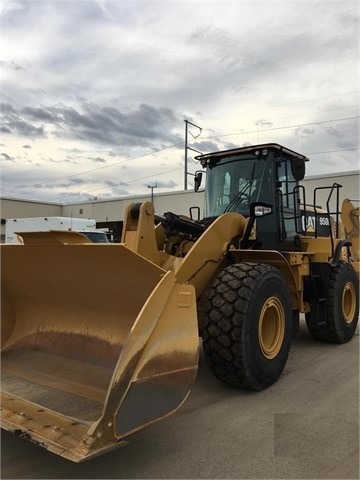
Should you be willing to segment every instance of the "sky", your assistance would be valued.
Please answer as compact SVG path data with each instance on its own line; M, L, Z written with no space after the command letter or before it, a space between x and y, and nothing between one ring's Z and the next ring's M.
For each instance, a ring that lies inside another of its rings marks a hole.
M152 186L154 194L183 190L185 186L185 120L188 120L188 162L187 189L193 189L193 173L200 168L194 150L204 153L260 143L275 142L308 156L307 176L359 170L359 111L360 9L358 1L347 0L209 1L157 0L1 0L0 76L0 142L1 196L66 204L85 201L149 194Z

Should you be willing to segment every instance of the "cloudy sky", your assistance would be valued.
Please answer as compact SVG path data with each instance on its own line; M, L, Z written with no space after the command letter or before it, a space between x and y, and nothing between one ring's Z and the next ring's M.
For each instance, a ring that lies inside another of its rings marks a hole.
M307 175L359 170L359 68L360 30L358 1L348 0L209 1L157 0L1 0L1 113L0 163L1 164L1 196L66 203L86 200L150 193L148 186L158 185L153 193L184 189L184 148L185 118L200 128L189 125L189 147L205 152L257 143L276 142L308 155ZM199 168L193 159L194 152L189 151L189 173ZM192 178L189 174L188 188L192 188Z

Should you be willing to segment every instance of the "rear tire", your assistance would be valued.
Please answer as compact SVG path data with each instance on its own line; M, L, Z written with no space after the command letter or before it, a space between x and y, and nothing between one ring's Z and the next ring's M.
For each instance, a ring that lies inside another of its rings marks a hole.
M357 327L359 312L359 286L357 276L351 264L341 261L332 270L330 277L326 303L318 305L318 309L324 309L321 316L325 322L318 325L314 313L310 312L306 314L306 321L308 329L312 336L318 340L325 342L336 343L347 343L353 336Z
M242 263L227 267L217 276L209 292L208 301L205 307L205 321L202 335L205 356L211 372L221 381L234 386L250 390L261 390L270 386L279 378L285 366L289 353L292 336L292 313L289 292L283 276L276 268L266 264Z

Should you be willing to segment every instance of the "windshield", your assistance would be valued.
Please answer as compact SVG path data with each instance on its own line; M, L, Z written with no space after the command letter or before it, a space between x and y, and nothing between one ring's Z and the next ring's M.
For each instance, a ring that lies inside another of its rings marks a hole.
M259 201L273 203L273 198L270 180L272 163L271 158L274 152L270 152L260 157L255 155L254 153L240 154L225 157L207 170L205 196L205 217L212 217L221 215L223 213L235 211L247 216L250 214L250 204Z
M98 232L94 231L94 232L87 231L83 231L79 233L81 233L85 235L86 237L94 243L108 243L108 239L105 233L103 232Z

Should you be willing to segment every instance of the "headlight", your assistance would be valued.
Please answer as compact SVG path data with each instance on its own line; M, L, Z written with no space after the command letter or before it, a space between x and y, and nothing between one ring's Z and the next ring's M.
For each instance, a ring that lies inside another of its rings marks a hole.
M261 205L256 205L254 209L254 213L256 217L264 216L272 213L272 208L270 207L265 206Z

